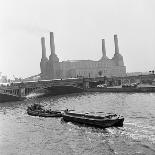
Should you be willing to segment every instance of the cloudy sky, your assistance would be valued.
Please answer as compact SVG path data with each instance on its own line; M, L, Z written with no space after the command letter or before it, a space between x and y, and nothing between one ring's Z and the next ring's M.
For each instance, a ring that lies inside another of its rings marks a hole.
M112 58L114 51L113 35L118 34L120 52L124 58L124 62L127 68L127 72L143 72L155 69L155 0L0 0L0 71L8 75L14 75L20 77L26 77L40 73L41 46L40 39L44 35L46 39L47 58L50 54L49 45L49 32L53 30L55 39L56 53L61 61L64 60L79 60L84 59L99 60L102 54L101 47L101 39L104 38L106 42L107 57Z

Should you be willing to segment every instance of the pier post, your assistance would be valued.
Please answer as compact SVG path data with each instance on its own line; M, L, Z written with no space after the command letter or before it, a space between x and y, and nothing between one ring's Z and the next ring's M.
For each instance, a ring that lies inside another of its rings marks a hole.
M87 79L83 79L83 88L84 90L90 88L89 83L90 82L85 80Z
M25 88L23 82L19 85L19 95L18 93L19 97L24 97L25 95Z
M19 95L20 97L24 97L25 95L25 88L20 88L19 91Z

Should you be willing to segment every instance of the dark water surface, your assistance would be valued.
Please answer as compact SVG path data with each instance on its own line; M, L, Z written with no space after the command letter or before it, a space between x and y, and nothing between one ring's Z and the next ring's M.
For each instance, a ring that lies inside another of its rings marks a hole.
M155 155L155 93L129 93L131 94L123 93L85 93L83 94L78 94L37 99L33 99L25 101L10 103L0 103L0 155ZM91 127L86 127L64 122L59 118L45 118L35 117L27 115L26 110L28 105L33 103L40 103L44 105L48 108L62 110L67 108L82 112L114 112L123 115L125 118L124 126L119 128L98 129Z

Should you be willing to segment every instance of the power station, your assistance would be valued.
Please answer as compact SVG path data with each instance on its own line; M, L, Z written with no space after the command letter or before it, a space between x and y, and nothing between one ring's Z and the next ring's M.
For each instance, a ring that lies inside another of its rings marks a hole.
M99 76L103 76L112 77L110 76L122 77L126 75L126 68L124 65L123 56L119 53L118 39L117 35L114 35L115 52L113 57L110 60L106 55L105 41L106 40L102 39L102 57L101 59L97 61L89 60L72 60L64 61L60 62L55 52L54 36L53 32L50 32L50 45L51 53L48 60L46 53L45 38L43 37L41 38L42 52L42 56L40 64L41 72L41 79L57 79L61 78L62 79L66 78L83 77L89 77L94 78Z

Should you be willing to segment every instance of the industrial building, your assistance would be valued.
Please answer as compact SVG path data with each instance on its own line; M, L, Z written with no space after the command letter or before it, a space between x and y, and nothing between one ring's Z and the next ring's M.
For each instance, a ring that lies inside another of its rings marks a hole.
M118 39L117 35L114 35L115 52L113 57L110 60L106 55L105 41L106 40L102 39L102 56L98 61L88 60L72 60L64 61L60 62L59 59L56 54L55 51L54 37L53 32L50 32L50 45L51 53L48 60L46 55L45 38L43 37L41 38L42 52L42 56L40 64L41 72L41 79L56 79L60 78L62 79L66 78L83 77L89 77L93 78L101 76L111 77L114 76L118 77L122 77L126 75L126 68L124 64L123 57L119 52Z

